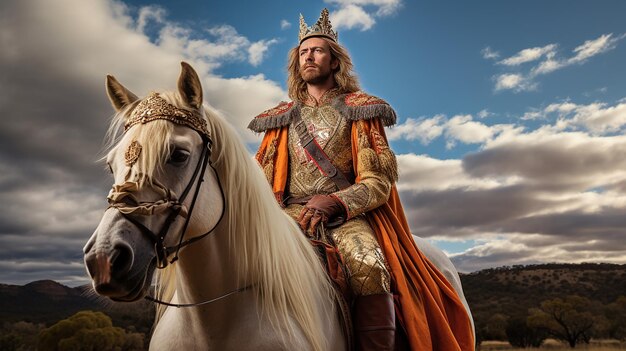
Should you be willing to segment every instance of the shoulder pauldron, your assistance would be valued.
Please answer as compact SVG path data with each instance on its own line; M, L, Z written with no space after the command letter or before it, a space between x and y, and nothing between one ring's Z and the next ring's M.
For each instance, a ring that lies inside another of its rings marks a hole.
M339 111L341 115L350 120L366 120L380 118L384 125L385 126L390 126L396 124L396 114L392 107L384 100L374 96L373 96L360 91L339 96L333 103L334 107Z
M248 128L257 133L263 132L269 129L278 128L284 126L289 125L292 119L292 115L300 112L300 104L292 101L290 102L282 102L277 106L264 112L257 116L249 123Z

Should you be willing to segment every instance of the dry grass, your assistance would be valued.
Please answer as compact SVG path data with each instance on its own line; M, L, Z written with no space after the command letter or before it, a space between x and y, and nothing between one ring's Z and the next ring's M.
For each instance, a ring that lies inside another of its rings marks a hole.
M576 348L572 349L566 344L552 339L547 339L539 349L531 349L513 348L508 342L494 341L486 341L481 344L480 351L497 351L501 350L512 351L547 350L554 351L569 351L574 350L597 351L609 351L626 350L626 343L622 342L621 343L617 340L592 340L589 345L583 344L577 345Z

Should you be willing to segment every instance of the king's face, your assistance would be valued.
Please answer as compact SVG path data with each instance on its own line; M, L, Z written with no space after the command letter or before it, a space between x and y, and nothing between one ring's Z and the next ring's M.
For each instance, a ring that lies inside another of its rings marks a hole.
M314 84L321 83L327 80L332 73L332 71L337 65L333 60L328 43L322 38L315 37L304 40L300 45L299 50L299 62L300 72L304 81L310 84Z

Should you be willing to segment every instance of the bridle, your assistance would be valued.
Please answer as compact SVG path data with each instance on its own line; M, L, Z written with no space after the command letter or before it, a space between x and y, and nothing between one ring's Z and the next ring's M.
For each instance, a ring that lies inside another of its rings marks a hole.
M156 268L162 269L177 261L180 249L204 238L213 233L216 228L224 217L226 204L223 188L217 171L213 166L210 159L213 142L210 136L199 133L202 139L202 152L189 182L177 200L174 194L158 182L153 181L151 186L163 194L165 198L152 202L141 202L139 206L132 206L122 200L133 195L133 190L137 190L136 183L127 181L124 185L131 183L130 191L119 185L114 185L108 197L109 203L109 208L116 208L122 216L140 229L141 233L148 237L153 242L157 261ZM218 220L212 228L203 234L184 241L184 236L190 221L204 177L207 166L214 170L222 200L222 211ZM137 213L144 215L170 209L170 212L158 233L153 231L137 220L133 214ZM227 297L233 294L247 290L252 286L247 286L233 291L216 298L198 303L184 304L175 304L159 300L150 296L144 296L147 300L164 305L176 307L190 307L208 304ZM179 236L177 245L171 246L166 246L165 241L171 226L179 215L186 219ZM194 183L196 183L189 208L185 210L183 203L192 190ZM173 253L174 257L170 260L167 259ZM152 210L146 211L141 211L147 208Z
M137 206L130 205L122 200L132 196L137 187L119 186L114 185L112 190L108 197L109 207L117 209L123 217L139 228L143 234L149 238L154 244L154 248L157 260L157 268L162 269L175 262L178 258L178 253L181 248L199 240L211 234L224 215L224 208L216 225L202 235L183 241L184 235L189 224L204 177L207 166L210 166L215 172L223 201L224 198L223 190L218 176L210 161L212 141L208 136L201 135L203 141L202 152L189 182L178 199L171 191L156 181L151 182L152 187L164 195L164 199L151 202L142 202ZM136 218L135 214L145 215L166 210L171 210L158 232L154 231L147 227ZM178 245L173 246L166 246L165 241L171 226L179 215L185 219L183 228L179 235ZM196 185L188 211L184 206L183 203L192 190L194 182ZM141 210L151 207L153 210L147 212ZM174 257L168 261L168 257L175 252ZM137 183L128 181L124 185Z

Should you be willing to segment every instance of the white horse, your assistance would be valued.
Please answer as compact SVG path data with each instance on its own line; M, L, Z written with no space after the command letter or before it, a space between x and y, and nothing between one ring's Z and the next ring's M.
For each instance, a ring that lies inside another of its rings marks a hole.
M109 199L111 204L84 249L86 266L96 292L117 301L134 301L148 295L156 271L156 299L169 304L159 304L150 348L157 350L187 349L208 350L346 350L347 344L334 303L335 294L314 250L297 225L278 205L262 172L230 125L202 104L202 89L197 74L188 64L183 63L177 91L151 94L151 103L139 99L111 76L107 76L107 94L117 112L110 129L114 143L106 159L115 180ZM418 246L448 278L467 307L457 272L443 253L422 239L416 239ZM123 124L126 133L115 137Z

